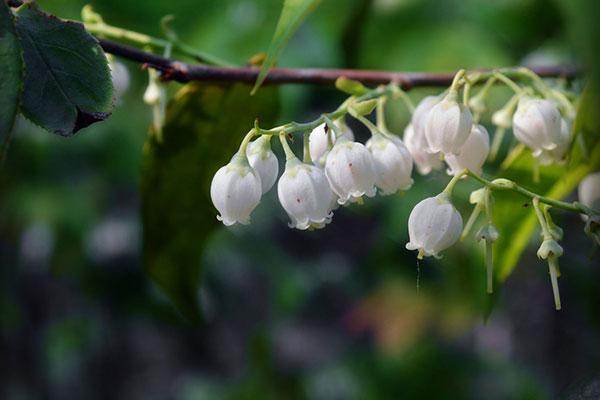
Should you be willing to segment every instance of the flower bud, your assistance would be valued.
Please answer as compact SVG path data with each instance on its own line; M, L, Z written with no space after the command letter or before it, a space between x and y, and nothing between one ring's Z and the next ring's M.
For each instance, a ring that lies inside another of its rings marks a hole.
M512 114L511 110L515 108L513 107L510 109L503 108L493 113L491 119L493 124L501 128L507 129L511 127L512 123Z
M372 154L373 158L376 176L376 184L384 195L392 194L400 190L408 190L412 185L413 181L411 177L413 164L412 158L408 150L402 141L396 137L387 137L380 134L375 134L372 138L367 141L366 146Z
M337 141L333 148L327 156L325 167L325 174L332 190L339 197L338 203L343 205L349 201L355 201L359 199L364 195L371 197L375 196L376 192L375 183L376 177L371 154L364 145L356 142L351 142L345 136L341 136Z
M279 167L277 158L271 149L270 137L263 135L248 144L247 151L247 155L250 165L258 174L261 180L262 194L268 192L274 184L277 179Z
M439 154L432 154L427 151L428 146L421 129L421 134L417 134L412 123L405 128L404 135L404 142L414 161L420 174L425 175L431 172L432 169L439 169L442 165Z
M286 168L278 183L278 196L281 204L291 219L289 227L305 230L311 228L322 228L332 220L331 201L333 194L322 169L311 165L300 162L296 157L286 162Z
M458 154L447 154L445 160L449 167L448 172L449 175L454 175L460 172L466 168L477 174L481 174L483 165L488 155L490 147L489 142L489 136L487 130L482 125L474 124L470 136L461 147Z
M250 214L258 204L261 198L262 190L260 177L256 171L250 166L246 157L235 154L230 163L222 167L218 170L213 178L210 191L213 204L220 213L216 218L227 226L237 223L246 224L250 223Z
M466 141L472 129L472 117L471 113L467 107L457 101L455 95L449 94L440 102L431 109L426 120L425 131L425 135L431 153L441 152L445 154L452 153L456 154L460 152L460 148Z
M513 188L515 187L515 183L512 181L505 178L497 178L492 181L492 184L508 188Z
M329 142L328 135L331 135L332 145L336 142L335 132L330 132L325 123L323 123L311 131L309 138L309 149L311 158L316 165L323 157L328 149ZM342 119L339 119L333 122L339 130L341 136L346 136L350 141L354 141L354 135L352 131Z
M554 103L548 100L538 99L530 97L524 97L519 100L517 109L513 117L513 132L516 138L531 149L534 153L538 153L544 150L552 150L556 148L561 139L561 116L557 107Z
M579 202L592 209L596 210L600 210L600 172L596 172L588 175L580 182L578 189L578 196Z
M479 115L483 114L486 110L486 107L485 102L482 98L482 97L478 95L479 96L474 96L470 98L468 103L469 107L474 113Z
M409 235L410 241L406 244L406 248L410 250L419 250L419 257L426 256L437 256L442 251L454 244L460 236L463 226L462 218L450 201L447 193L443 192L437 196L425 199L418 203L413 209L410 214L408 223Z
M486 193L486 189L485 187L472 191L470 195L469 202L472 204L481 205L479 206L484 206L485 204L487 194Z
M537 252L538 258L543 259L547 259L552 256L559 257L563 254L563 250L561 246L553 239L547 239L542 242L540 247Z

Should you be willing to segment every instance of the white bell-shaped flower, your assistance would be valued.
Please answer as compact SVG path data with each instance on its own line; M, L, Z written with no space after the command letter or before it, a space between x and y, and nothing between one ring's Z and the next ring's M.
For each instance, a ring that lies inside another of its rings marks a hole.
M414 161L420 174L425 175L429 173L434 169L440 169L442 165L439 153L433 154L427 151L428 147L422 128L419 133L414 129L414 125L411 123L407 125L404 131L404 142Z
M210 192L213 204L220 214L216 218L227 226L237 223L246 224L250 223L250 214L259 203L262 193L261 179L257 172L250 166L246 156L241 156L237 153L229 163L218 170L212 180Z
M570 141L571 125L565 118L561 118L561 126L560 135L555 148L551 150L539 150L532 153L541 165L547 165L557 163L564 163L566 160L567 154L570 148Z
M515 137L521 142L530 148L535 155L539 155L544 150L552 150L556 148L561 140L561 127L562 119L558 108L552 101L528 97L520 98L517 109L513 116L513 132Z
M454 175L460 172L466 168L478 174L482 173L482 167L486 160L490 149L489 136L487 130L482 125L474 124L470 136L461 147L458 154L447 154L445 160L449 167L447 171L448 175Z
M596 172L588 175L580 182L578 189L578 196L579 202L590 208L597 210L600 210L600 172Z
M367 141L366 146L372 154L376 176L376 185L384 196L395 193L399 190L408 190L412 185L413 181L411 177L413 164L413 161L410 153L400 138L393 136L388 137L378 133Z
M431 153L441 152L445 154L453 153L455 154L459 153L461 147L467 139L472 129L472 115L468 108L456 100L456 94L450 93L441 101L432 107L427 116L425 127L425 136Z
M331 135L331 140L332 144L335 144L336 140L335 134L328 129L325 123L323 123L312 130L309 136L309 149L312 161L316 164L322 160L329 147L329 140L328 136ZM341 136L345 136L349 141L354 141L354 133L341 118L334 121L335 126L338 128Z
M375 196L376 192L375 182L376 178L373 162L371 154L365 146L359 143L350 141L344 136L341 136L327 156L325 167L325 174L332 190L339 198L338 203L343 205L350 201L357 201L364 195L371 197Z
M410 250L419 250L419 258L425 256L438 256L439 252L443 251L455 243L460 237L463 227L463 222L461 216L451 202L447 193L443 192L436 196L425 199L418 203L413 209L410 214L408 224L409 235L410 241L406 244L406 248Z
M440 102L440 96L425 96L419 103L416 107L411 118L411 122L415 130L418 134L422 134L424 143L426 144L426 140L424 137L424 131L428 114L434 106Z
M286 162L286 168L278 183L278 196L281 204L291 219L289 227L305 230L309 228L321 228L330 222L333 214L331 206L333 194L323 170L315 166L300 162L296 157Z
M257 172L261 179L262 189L263 194L270 190L277 179L279 170L279 166L277 158L271 149L270 137L263 135L248 144L247 151L247 157L252 168Z

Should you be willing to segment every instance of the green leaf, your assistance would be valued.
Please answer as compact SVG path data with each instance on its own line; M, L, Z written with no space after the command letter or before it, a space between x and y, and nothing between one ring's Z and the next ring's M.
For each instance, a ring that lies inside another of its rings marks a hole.
M86 32L81 24L64 20L42 13L33 3L28 3L18 9L16 23L17 31L21 40L25 65L25 79L22 100L22 112L26 117L47 130L65 136L70 136L79 130L95 122L101 121L109 117L112 104L112 85L110 73L105 55L95 38Z
M0 1L0 109L0 140L7 135L12 128L18 108L19 98L22 86L22 54L20 45L14 27L14 18L11 11L4 1Z
M191 322L199 322L201 314L197 303L204 244L211 233L221 225L216 218L217 213L210 200L210 183L217 169L227 163L236 151L244 135L252 128L254 119L258 117L265 126L274 123L278 108L277 88L271 87L254 97L250 97L248 85L240 84L190 83L182 88L168 107L162 143L151 136L145 145L141 184L144 260L145 268L150 277L164 292L183 316Z
M302 22L319 4L320 0L285 0L283 6L278 22L275 33L271 41L266 58L262 65L259 75L251 93L255 94L264 81L270 69L275 63L288 42L292 36L299 27Z
M563 199L575 190L580 181L588 174L600 168L600 120L596 112L600 107L600 103L597 93L590 91L591 85L584 91L579 105L576 120L572 130L585 139L588 157L584 157L577 141L573 144L570 160L567 167L563 166L540 167L540 182L536 183L532 180L534 164L534 160L529 151L524 151L511 166L509 170L500 173L499 176L509 178L539 194L556 199ZM530 203L529 199L512 192L495 192L494 221L501 234L500 239L495 243L494 250L497 275L500 280L504 280L512 273L538 226L536 217L531 207L523 207Z

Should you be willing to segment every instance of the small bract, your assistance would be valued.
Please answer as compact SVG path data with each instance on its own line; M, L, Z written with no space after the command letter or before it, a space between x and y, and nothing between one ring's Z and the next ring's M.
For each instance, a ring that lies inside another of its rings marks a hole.
M289 227L305 230L311 228L321 228L330 222L333 214L331 206L333 194L322 169L299 161L296 157L286 162L286 168L278 183L278 196L281 204L291 219Z
M270 138L269 136L260 136L259 138L248 144L247 151L247 157L252 168L257 172L261 179L261 185L263 194L269 191L277 179L279 168L279 166L277 158L271 149Z
M462 145L458 154L450 154L446 155L445 160L449 167L447 171L448 175L455 175L466 168L478 174L481 174L483 165L488 155L490 147L489 140L489 136L487 130L481 125L475 124L466 142Z
M235 154L230 163L222 167L218 170L213 178L210 191L213 204L220 214L216 218L227 226L237 223L246 224L250 223L250 214L256 207L260 201L262 190L260 176L249 164L247 157Z
M539 155L543 150L552 150L556 148L561 141L561 127L562 119L559 111L556 105L551 101L527 96L520 99L518 105L517 109L513 116L513 131L516 138L531 149L535 155Z
M376 184L384 195L389 195L395 193L399 190L408 190L412 185L413 181L411 177L413 164L413 161L410 153L400 138L393 136L388 137L378 133L366 142L366 146L372 154L373 158L376 176Z
M450 93L440 102L432 107L426 118L425 131L425 136L429 147L428 152L435 153L441 152L445 154L456 154L460 152L460 148L468 138L472 128L472 117L471 113L467 107L457 101L455 93Z
M339 198L338 203L343 205L349 202L360 200L364 194L372 198L376 193L375 183L376 179L372 156L365 146L359 143L350 141L344 136L339 138L327 157L325 167L325 174L332 190Z
M448 196L444 191L437 196L425 199L418 203L413 209L410 214L408 224L409 235L410 241L406 244L406 248L410 250L419 250L418 258L425 256L438 256L439 253L454 244L460 236L463 228L463 222L461 216L450 201Z
M328 136L331 136L332 145L336 143L336 138L334 132L329 132L325 123L323 123L311 131L309 138L309 149L311 158L315 164L319 162L329 147L329 141ZM347 140L354 141L354 134L352 131L342 119L339 119L334 121L335 126L339 128L340 134L347 137Z

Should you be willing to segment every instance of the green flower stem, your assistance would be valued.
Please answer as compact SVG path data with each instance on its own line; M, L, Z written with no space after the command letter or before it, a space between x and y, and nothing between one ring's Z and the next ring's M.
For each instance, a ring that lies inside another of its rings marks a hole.
M549 205L553 207L573 212L590 216L600 216L600 211L589 208L580 203L576 202L570 203L545 197L530 191L507 179L496 179L493 181L488 180L476 174L469 170L465 170L457 176L466 175L487 186L491 190L508 190L513 191L531 199L538 198L539 202Z
M163 52L167 46L172 45L174 51L187 56L204 63L217 66L234 66L236 65L204 52L199 51L185 44L178 40L172 41L154 37L141 33L125 29L107 24L102 21L97 21L89 23L85 23L85 29L89 32L97 36L109 39L126 42L141 47L146 47L148 46L157 51Z
M238 152L240 156L246 157L247 152L246 154L247 147L249 143L254 137L256 133L256 129L254 128L253 128L246 134L240 145L239 150Z
M484 85L480 91L478 92L476 96L477 96L483 101L485 101L489 92L490 88L496 83L497 79L495 76L490 77L492 78L487 79Z
M361 116L357 116L356 119L358 120L367 127L370 131L372 135L375 135L379 133L380 131L377 126L374 125L370 120L365 117Z
M386 97L380 97L378 100L376 110L376 123L378 130L382 131L383 132L388 132L388 131L385 120L385 106L387 99Z
M548 226L546 219L542 210L539 204L539 197L534 197L532 201L536 216L542 230L542 234L543 240L552 240L553 238Z
M464 227L463 231L461 235L460 240L464 240L467 237L471 230L475 222L480 214L482 210L482 206L478 203L474 207L471 214Z
M286 134L282 132L279 136L279 138L286 156L286 161L292 160L292 159L296 158L296 157L288 143L286 138Z
M498 71L494 73L494 77L505 84L507 86L517 94L520 95L524 93L523 89L505 74L502 72Z
M454 78L450 87L450 93L452 93L456 94L458 91L462 82L460 80L464 78L466 71L462 69L458 71L454 77Z
M337 138L337 137L341 136L341 134L340 130L331 119L327 115L323 115L323 119L326 124L328 131L333 132L333 137Z
M455 186L461 178L467 174L467 170L463 170L454 176L452 178L447 185L443 192L448 194L449 197L453 196L452 195L453 190Z
M498 153L502 143L506 130L507 129L499 126L496 129L488 157L489 162L490 161L494 161Z
M469 107L468 106L470 95L472 85L471 83L467 81L465 84L463 94L463 103L465 107Z
M309 139L309 132L305 131L303 135L303 162L305 163L312 164L312 159L310 154Z

